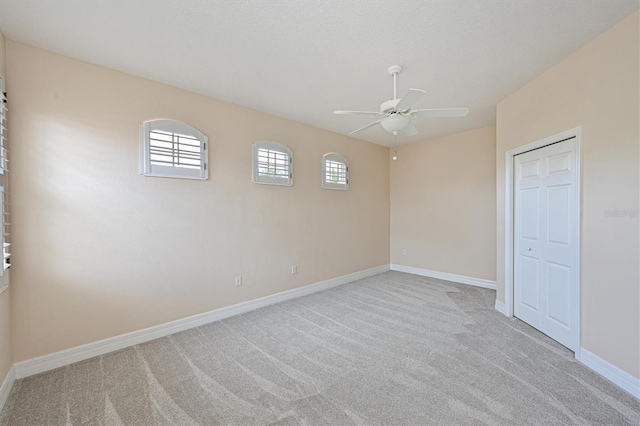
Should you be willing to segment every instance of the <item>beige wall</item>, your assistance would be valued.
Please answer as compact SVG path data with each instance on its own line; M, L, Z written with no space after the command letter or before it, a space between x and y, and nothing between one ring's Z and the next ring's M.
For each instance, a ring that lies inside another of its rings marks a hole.
M402 146L398 148L399 159L391 163L391 263L491 280L496 278L496 263L495 156L496 138L495 127L489 127ZM407 250L406 256L402 254L403 248Z
M498 300L504 300L504 155L507 150L577 126L583 127L582 188L582 347L640 378L640 333L639 218L606 218L605 209L639 209L638 12L498 104L497 139L492 127L399 147L400 159L389 167L388 149L8 41L8 78L11 92L13 249L12 288L13 358L17 361L387 263L394 263L486 279L498 279ZM210 137L210 179L203 182L138 176L138 124L153 118L176 118L199 128ZM291 188L251 185L251 143L264 138L282 141L295 151L295 186ZM331 150L344 154L351 164L350 192L320 190L320 157ZM8 370L12 359L9 338L9 291L0 294L0 378ZM243 275L243 286L233 286L234 275ZM290 265L298 265L298 275L290 275Z
M504 205L505 151L582 125L582 150L581 171L582 175L581 320L581 346L636 377L640 377L640 332L639 217L605 217L605 209L639 209L639 47L639 14L635 13L592 41L588 45L499 103L497 111L497 128L498 260L498 298L504 301Z
M384 264L389 263L389 149L196 94L15 43L8 42L8 70L12 91L12 196L14 224L13 305L14 359L20 361L33 357ZM209 136L210 179L205 181L143 177L138 174L139 123L155 118L171 118L187 122ZM294 150L295 171L293 188L251 184L252 143L261 139L278 140ZM350 191L321 190L321 156L332 150L348 158L351 168ZM234 275L243 275L243 285L234 287ZM291 265L298 265L298 275L290 274Z
M1 385L12 365L12 349L10 320L11 316L10 295L10 289L8 287L0 293L0 383ZM0 30L0 75L6 77L5 45L6 46L5 38ZM7 283L7 276L0 277L0 289ZM0 185L4 185L5 176L3 174L0 178Z

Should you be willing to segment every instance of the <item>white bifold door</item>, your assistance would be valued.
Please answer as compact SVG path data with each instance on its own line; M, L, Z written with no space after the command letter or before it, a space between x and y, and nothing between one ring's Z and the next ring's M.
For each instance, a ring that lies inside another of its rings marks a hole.
M578 334L578 255L578 184L576 138L570 139L517 155L514 159L514 312L515 316L526 322L572 350L577 350Z

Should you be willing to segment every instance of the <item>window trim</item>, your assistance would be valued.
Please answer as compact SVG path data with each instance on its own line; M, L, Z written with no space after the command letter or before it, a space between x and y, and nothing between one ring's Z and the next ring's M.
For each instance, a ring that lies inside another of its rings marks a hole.
M197 129L185 123L176 120L164 119L146 121L140 125L140 174L144 176L188 179L203 180L207 180L209 171L208 162L208 137L203 133ZM201 144L201 154L202 164L199 169L181 168L170 166L152 165L150 159L150 133L155 130L190 135L198 139Z
M350 171L349 164L345 157L335 152L331 152L326 154L322 158L322 188L332 190L349 190ZM346 183L342 183L328 182L326 179L326 167L327 161L332 161L339 162L344 164L346 168Z
M259 184L283 186L293 186L293 152L290 148L283 144L275 141L263 140L264 141L259 141L253 144L253 149L252 182L255 184ZM266 149L287 154L289 158L289 179L278 178L267 176L260 176L258 164L259 162L258 157L260 149Z

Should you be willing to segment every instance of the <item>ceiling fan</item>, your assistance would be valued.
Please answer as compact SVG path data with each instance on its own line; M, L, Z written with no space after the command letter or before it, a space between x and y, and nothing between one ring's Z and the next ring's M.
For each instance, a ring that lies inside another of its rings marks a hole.
M412 124L412 118L439 117L465 117L469 112L468 108L413 109L412 108L422 97L427 92L417 89L409 89L407 93L400 99L397 98L397 76L402 70L401 65L391 65L388 70L394 81L394 88L393 99L386 101L381 104L379 112L371 111L346 111L342 110L334 111L335 115L346 115L355 114L380 116L381 118L349 133L351 135L379 124L387 131L396 135L399 131L403 131L407 136L412 136L420 133Z

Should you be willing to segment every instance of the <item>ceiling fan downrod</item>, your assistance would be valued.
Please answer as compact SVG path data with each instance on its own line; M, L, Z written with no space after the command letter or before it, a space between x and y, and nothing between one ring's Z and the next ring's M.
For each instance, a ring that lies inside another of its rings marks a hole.
M398 65L393 65L388 68L388 72L393 78L393 84L394 88L393 95L393 100L397 99L397 76L402 70L402 66Z

